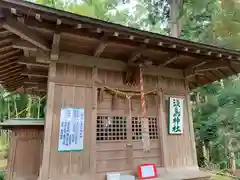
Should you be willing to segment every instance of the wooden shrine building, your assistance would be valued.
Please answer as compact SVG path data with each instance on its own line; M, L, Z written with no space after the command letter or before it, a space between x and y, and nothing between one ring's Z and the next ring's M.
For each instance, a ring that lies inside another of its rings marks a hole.
M45 120L43 153L38 180L106 180L106 173L113 172L127 173L136 175L138 165L144 163L151 163L156 164L160 179L200 179L208 175L199 171L197 160L192 119L189 96L190 89L201 86L240 72L240 53L235 51L164 36L69 13L18 0L0 0L0 6L1 26L0 31L0 83L7 90L43 96L47 94L47 110ZM67 127L72 118L79 127L68 133ZM26 177L18 177L22 179L30 179ZM70 134L76 131L80 134ZM79 145L73 146L76 141Z
M18 179L22 178L27 179L37 179L39 174L40 167L42 158L43 143L44 125L44 119L38 119L28 118L30 119L22 118L14 119L7 120L2 123L0 123L0 127L3 129L11 130L9 149L7 154L8 158L7 168L7 176L6 180L11 179Z

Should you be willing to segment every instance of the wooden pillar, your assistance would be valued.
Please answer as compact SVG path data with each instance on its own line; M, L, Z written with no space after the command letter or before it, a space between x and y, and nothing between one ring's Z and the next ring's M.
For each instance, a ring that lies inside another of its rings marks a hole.
M186 93L186 100L188 116L189 129L190 133L191 141L192 154L193 160L193 164L196 166L198 166L197 155L196 146L194 130L192 114L192 110L190 97L190 93L189 86L187 81L185 81Z
M40 180L45 180L49 179L48 175L49 175L50 154L51 144L52 123L53 119L54 100L55 96L55 83L48 81L47 101L47 108L45 120L44 137L43 156L42 162L42 166L40 170ZM52 78L56 76L56 63L52 62L50 65L49 72L49 78Z
M96 165L95 160L95 148L96 114L97 103L96 88L94 84L97 74L96 68L88 68L74 65L60 64L56 61L50 63L49 77L48 82L48 90L47 107L45 127L44 145L43 156L40 180L45 180L49 179L54 180L69 179L67 180L76 179L87 180L92 178L95 174ZM83 152L58 152L59 131L60 121L60 113L62 107L79 108L84 108L84 135Z

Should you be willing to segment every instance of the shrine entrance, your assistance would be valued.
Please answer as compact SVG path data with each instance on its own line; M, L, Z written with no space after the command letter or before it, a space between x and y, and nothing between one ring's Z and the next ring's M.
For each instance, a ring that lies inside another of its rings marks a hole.
M146 155L143 150L142 133L141 112L141 106L140 97L135 97L130 100L130 104L127 98L114 97L110 94L104 91L101 98L98 102L98 108L96 128L96 167L97 174L103 174L108 172L127 171L135 174L137 171L137 166L142 163L153 163L160 167L162 166L161 150L159 133L159 129L158 96L154 95L149 95L146 97L147 109L147 117L149 124L150 150ZM115 102L113 102L113 98L115 98ZM130 113L130 107L131 109L131 116Z

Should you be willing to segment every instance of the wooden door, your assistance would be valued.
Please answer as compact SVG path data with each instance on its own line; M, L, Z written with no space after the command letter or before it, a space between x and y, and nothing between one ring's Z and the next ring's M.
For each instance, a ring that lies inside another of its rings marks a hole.
M106 93L104 93L102 101L98 102L98 107L96 129L96 168L97 174L106 174L107 172L126 171L131 170L131 159L130 155L131 147L127 145L131 145L131 142L129 142L128 134L127 112L128 114L126 107L127 103L126 99L118 99L118 104L116 109L112 109L112 96Z
M141 117L142 113L141 104L140 98L136 98L132 100L132 122L131 120L132 128L132 139L133 161L133 170L135 174L137 171L137 166L143 163L153 163L157 165L157 167L161 167L163 163L161 155L161 150L159 132L159 110L158 99L159 97L154 95L150 95L146 97L147 117L147 118L149 125L150 149L149 153L144 153L142 138L142 128Z
M141 107L140 98L136 98L132 99L130 107L131 107L131 111L132 117L129 117L130 110L127 99L122 99L118 98L116 109L112 109L112 96L106 93L104 93L102 101L98 102L97 125L96 129L97 169L97 174L103 174L107 172L126 171L131 172L135 174L137 170L137 166L142 163L154 163L158 166L162 165L160 144L158 120L158 107L156 99L158 99L155 96L148 98L147 117L149 121L150 140L151 146L151 150L147 155L143 151L142 137L141 114Z

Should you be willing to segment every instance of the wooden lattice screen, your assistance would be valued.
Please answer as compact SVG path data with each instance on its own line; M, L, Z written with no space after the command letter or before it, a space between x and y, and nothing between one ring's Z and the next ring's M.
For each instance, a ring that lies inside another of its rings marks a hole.
M97 116L97 120L96 139L97 141L116 140L126 140L127 138L127 118L123 116ZM141 122L140 117L132 117L132 140L141 140L142 138L142 126ZM158 128L157 117L147 117L149 122L149 135L151 140L159 139Z
M133 140L137 140L142 139L142 127L140 117L132 117L132 138ZM148 118L149 126L149 135L151 140L157 139L159 138L158 133L158 128L157 117L146 117Z
M126 124L126 117L120 116L97 116L97 127L96 131L97 133L96 135L97 141L110 140L125 140L127 139L127 135L126 133L127 129Z

